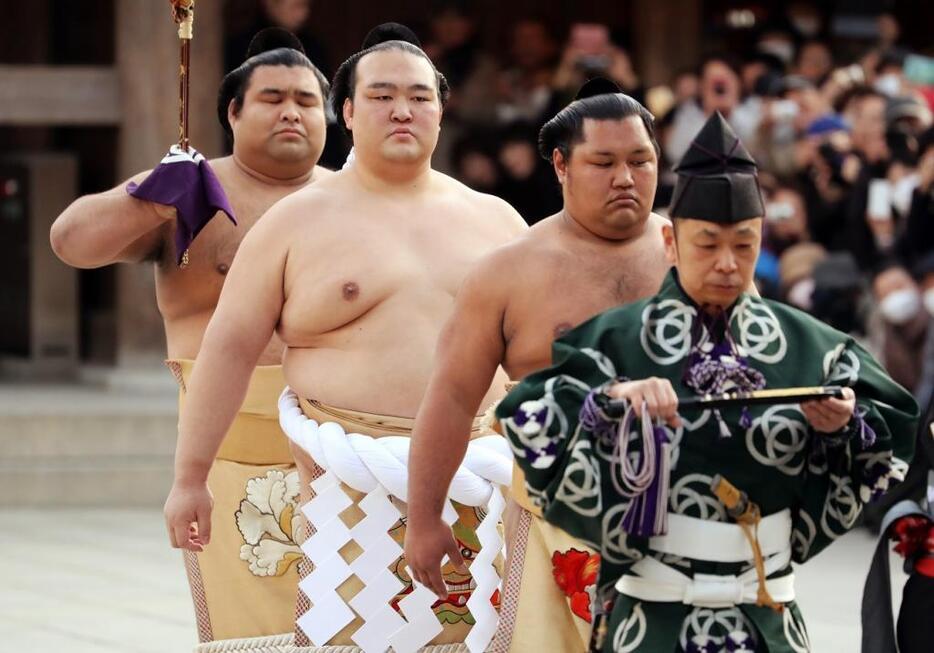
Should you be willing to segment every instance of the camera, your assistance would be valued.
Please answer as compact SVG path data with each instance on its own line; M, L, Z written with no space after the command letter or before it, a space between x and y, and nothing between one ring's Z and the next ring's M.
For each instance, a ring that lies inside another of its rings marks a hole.
M824 142L817 148L818 153L830 169L831 173L831 181L838 185L844 186L848 184L842 175L842 170L844 158L843 153L839 152L830 142Z
M584 55L576 59L575 64L578 68L584 71L604 72L609 68L610 60L608 56L602 55Z

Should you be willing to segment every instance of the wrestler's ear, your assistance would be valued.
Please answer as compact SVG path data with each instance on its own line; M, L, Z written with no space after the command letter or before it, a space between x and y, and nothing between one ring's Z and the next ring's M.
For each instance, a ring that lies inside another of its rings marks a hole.
M554 169L559 182L559 183L563 185L567 176L567 161L558 148L555 148L552 153L552 160Z
M666 223L661 227L666 259L672 266L677 265L678 258L675 231L672 223Z
M232 98L228 104L227 111L227 116L228 122L232 127L234 123L238 118L238 113L236 107L236 99Z
M353 113L353 103L349 97L345 99L342 108L342 113L345 125L348 131L352 131Z

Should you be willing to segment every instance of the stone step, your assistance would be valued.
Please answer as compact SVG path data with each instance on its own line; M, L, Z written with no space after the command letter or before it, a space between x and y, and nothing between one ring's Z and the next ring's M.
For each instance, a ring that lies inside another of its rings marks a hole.
M169 383L155 383L143 392L129 393L124 389L83 384L67 385L0 385L0 507L80 506L97 507L160 507L171 484L177 425L177 396L169 377Z

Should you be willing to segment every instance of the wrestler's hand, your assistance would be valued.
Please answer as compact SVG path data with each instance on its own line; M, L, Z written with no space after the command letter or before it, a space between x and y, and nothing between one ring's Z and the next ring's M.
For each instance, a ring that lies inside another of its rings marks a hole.
M175 482L164 505L164 515L171 545L174 548L181 548L195 552L201 552L210 541L211 531L211 516L213 505L213 496L206 482L194 483L183 483Z
M446 599L449 593L441 571L441 559L446 553L453 567L461 574L466 575L468 570L450 527L440 517L428 524L408 520L405 538L405 557L411 574L413 578L430 589L442 600Z
M851 387L842 388L843 398L829 397L800 403L801 409L810 425L815 431L825 433L834 433L845 427L851 419L856 408L855 394Z
M656 377L640 380L623 382L612 385L606 393L610 398L619 400L626 399L638 408L644 401L651 417L663 419L667 424L675 428L681 426L682 422L677 410L678 406L678 398L669 380Z

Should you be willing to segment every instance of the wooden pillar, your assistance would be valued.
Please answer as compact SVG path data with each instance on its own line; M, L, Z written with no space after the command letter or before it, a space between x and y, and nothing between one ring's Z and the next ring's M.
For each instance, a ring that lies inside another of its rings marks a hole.
M639 72L647 86L670 83L673 73L680 68L697 65L701 54L700 43L702 24L701 3L694 0L668 0L662 3L655 0L632 0L632 9L634 49L639 66Z
M149 0L116 0L116 56L122 102L122 114L118 169L121 180L155 166L178 137L178 71L179 41L168 3ZM216 96L222 72L222 49L223 29L220 3L212 0L196 3L191 59L190 116L191 144L209 158L221 154L223 136L215 114ZM120 265L117 272L117 364L122 367L148 366L165 357L165 341L162 321L156 308L153 271L149 265Z

